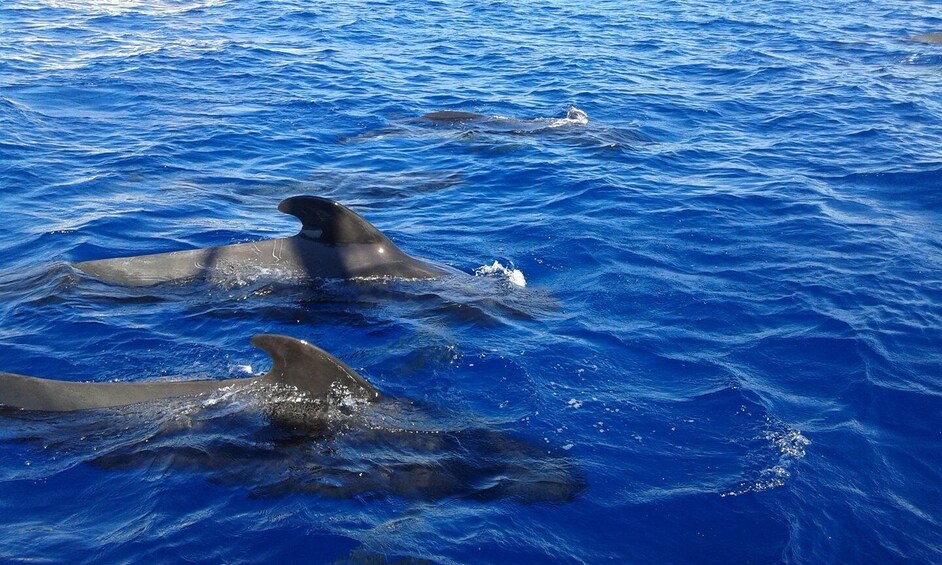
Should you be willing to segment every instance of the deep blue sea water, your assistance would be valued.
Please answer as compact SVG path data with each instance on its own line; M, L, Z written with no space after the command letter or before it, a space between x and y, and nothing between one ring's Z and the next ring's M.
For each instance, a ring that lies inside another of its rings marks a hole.
M0 372L93 381L236 377L267 371L269 359L247 342L256 333L277 332L309 340L338 355L389 396L416 401L417 419L428 416L427 445L359 432L286 441L248 400L221 396L91 414L0 413L0 561L249 562L624 563L939 563L942 552L942 46L907 41L910 35L942 30L942 11L936 0L728 2L388 1L319 3L253 0L4 0L0 16ZM298 222L276 211L279 200L299 193L332 197L362 214L407 252L463 271L444 280L295 283L265 277L130 289L104 284L74 270L67 262L227 244L293 234ZM526 448L497 448L504 441L539 451L534 466L564 464L573 492L552 501L486 494L501 474L466 477L461 469L483 465L481 450L529 466ZM444 109L534 121L430 122L419 117ZM401 460L423 473L389 475ZM302 488L346 480L351 489Z

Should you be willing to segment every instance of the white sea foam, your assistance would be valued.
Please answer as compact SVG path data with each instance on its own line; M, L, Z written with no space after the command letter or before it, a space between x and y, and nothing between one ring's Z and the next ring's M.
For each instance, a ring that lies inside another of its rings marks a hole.
M810 441L797 430L791 429L786 429L782 430L768 430L764 436L770 443L774 447L787 459L802 459L805 455L805 447L811 443Z
M576 107L570 107L567 111L566 117L550 120L549 127L554 128L572 125L586 125L589 121L587 113Z
M526 282L525 277L521 271L512 267L506 267L496 260L490 265L484 265L475 269L474 274L477 276L485 276L499 278L503 278L512 285L520 287L526 287Z
M805 456L805 447L812 443L800 431L785 427L779 429L770 429L765 431L764 439L768 441L770 447L779 453L777 463L760 471L758 477L752 480L740 482L735 489L722 494L721 496L735 496L751 492L759 492L783 486L791 475L790 469L794 463Z

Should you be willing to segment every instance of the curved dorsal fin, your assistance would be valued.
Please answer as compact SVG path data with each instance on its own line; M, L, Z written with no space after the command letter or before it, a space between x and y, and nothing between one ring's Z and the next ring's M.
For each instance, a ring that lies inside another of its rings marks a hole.
M389 240L370 223L348 208L332 200L315 196L304 195L287 198L279 203L278 211L296 216L303 224L301 236L329 245L364 244L385 242Z
M259 334L250 339L253 345L269 354L273 361L273 365L269 372L261 379L266 382L291 385L309 394L314 398L322 398L330 394L333 384L337 383L356 398L371 400L378 398L379 392L369 383L344 363L329 353L305 341L277 334Z

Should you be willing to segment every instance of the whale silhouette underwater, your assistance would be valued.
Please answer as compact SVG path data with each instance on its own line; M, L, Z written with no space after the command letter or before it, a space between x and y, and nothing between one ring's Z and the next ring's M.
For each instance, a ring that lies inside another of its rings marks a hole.
M431 130L456 130L466 134L473 132L500 135L537 135L555 131L582 127L589 123L588 114L577 108L568 108L564 117L513 118L505 116L453 110L444 110L431 112L418 116L411 116L397 121L386 127L361 133L350 137L340 138L342 142L361 141L393 135L406 135Z
M930 44L942 44L942 32L932 32L928 33L912 36L908 39L915 42Z
M478 500L507 498L521 502L565 502L573 500L586 484L571 460L555 450L528 442L502 431L465 423L476 419L385 396L341 360L304 340L264 333L250 340L272 358L272 367L264 376L244 378L114 383L61 381L0 372L0 413L11 419L29 421L27 440L75 450L75 435L82 434L81 447L95 453L89 462L101 468L149 467L186 469L206 473L211 481L226 484L249 484L251 496L273 496L306 493L327 497L394 497L428 500L463 498ZM45 435L36 430L42 423L50 427ZM131 434L130 438L114 439L120 433ZM154 420L163 421L153 432Z
M583 126L589 123L588 115L578 108L570 107L564 117L521 119L495 115L489 115L472 112L448 110L431 112L421 116L421 120L432 124L457 125L475 127L487 132L498 133L512 133L517 134L538 133L564 127Z
M549 143L564 143L602 152L599 155L608 155L613 151L634 151L655 141L637 128L609 125L593 120L581 109L570 106L563 116L527 118L518 118L499 115L456 110L443 110L426 113L422 115L396 118L386 126L339 139L340 142L368 142L389 137L421 138L430 135L452 140L472 151L489 151L500 152L517 150L534 144Z
M286 198L278 206L279 211L296 216L302 223L301 232L290 237L199 249L77 262L72 266L88 275L109 283L128 286L142 286L225 277L249 277L262 274L272 274L285 279L435 279L457 272L405 254L373 225L348 208L330 199L308 195Z

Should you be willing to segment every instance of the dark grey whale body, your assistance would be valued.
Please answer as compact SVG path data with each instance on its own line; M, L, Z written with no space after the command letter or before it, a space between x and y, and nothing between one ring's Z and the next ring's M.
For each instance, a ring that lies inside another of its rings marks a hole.
M566 126L582 126L588 123L589 119L585 112L577 108L570 107L563 118L546 118L522 119L493 115L480 114L472 112L447 110L428 113L423 115L421 119L433 123L471 125L496 132L517 133L537 133Z
M364 142L393 136L422 137L429 135L442 135L481 150L515 150L520 137L532 137L550 143L560 142L604 150L637 150L639 145L654 143L655 139L636 129L610 125L590 119L586 112L576 107L568 107L564 116L521 118L457 110L439 110L416 116L400 116L386 126L354 135L341 137L339 142Z
M379 397L377 390L353 370L331 354L305 341L274 334L261 334L252 338L251 343L272 356L273 366L265 376L249 378L121 383L100 383L53 380L0 372L0 405L10 408L51 412L63 412L130 405L161 399L206 394L231 386L247 386L258 382L267 384L292 386L314 398L321 398L329 394L334 386L341 386L357 399L373 400Z
M270 371L262 377L213 380L136 383L79 383L0 373L0 414L30 421L25 440L70 446L76 442L70 423L74 419L93 465L108 469L133 467L199 469L215 483L249 485L251 495L270 497L304 492L326 497L393 496L412 499L435 500L452 497L486 500L509 498L522 502L569 502L585 487L585 481L566 456L503 432L482 427L438 427L437 421L425 422L429 410L415 403L387 398L342 361L305 341L278 335L256 335L251 342L268 353L274 362ZM162 426L157 433L146 432L147 425L129 426L121 419L124 412L160 418L161 410L117 410L118 407L170 398L209 394L241 388L260 391L261 407L270 426L257 427L250 418L234 418L240 425L232 428L232 413L224 408L215 412L216 402L203 402L198 426ZM265 394L266 388L257 385L275 385L275 390L298 391L301 395ZM45 424L52 429L52 437L39 435L35 429ZM91 409L113 409L112 414L87 413ZM106 439L116 434L123 436L119 443ZM45 416L46 412L59 413L58 419Z
M316 196L297 196L281 201L278 210L295 216L303 222L301 232L291 237L207 248L128 257L77 262L74 267L98 279L115 284L130 286L143 286L171 282L180 282L223 274L239 276L263 274L269 272L296 278L384 278L427 279L440 277L448 273L445 269L407 255L371 224L353 211L334 201Z
M488 118L489 116L483 114L461 111L438 111L428 113L422 116L423 118L434 121L462 121L484 119Z

